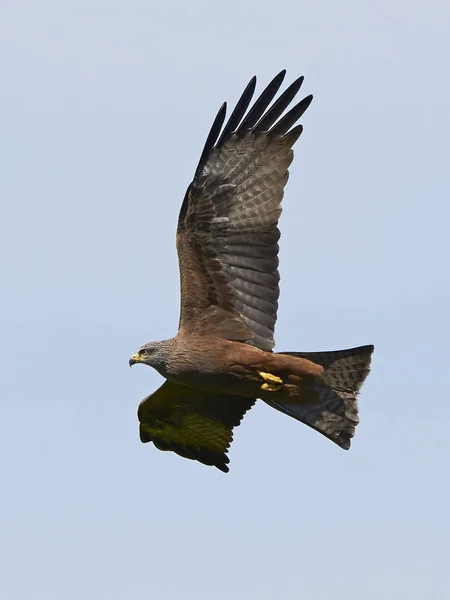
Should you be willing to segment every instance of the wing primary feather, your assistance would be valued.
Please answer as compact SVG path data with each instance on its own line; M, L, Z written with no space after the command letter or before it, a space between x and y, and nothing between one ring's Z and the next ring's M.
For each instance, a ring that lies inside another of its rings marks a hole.
M313 96L309 95L302 100L289 111L269 132L270 137L282 136L289 130L291 126L295 124L298 119L302 116L312 102Z
M287 70L283 70L275 77L263 91L255 102L247 115L242 122L237 131L238 136L243 136L247 131L251 130L262 116L279 89L284 79Z
M207 161L210 152L214 146L219 135L221 129L225 120L227 105L224 101L216 116L207 138L195 173L195 178L197 178Z
M298 92L304 80L303 76L293 82L283 93L269 110L257 124L253 131L255 135L262 132L268 131L270 128L285 110L289 105Z
M287 133L282 137L283 141L286 141L288 145L292 148L292 147L298 139L299 138L303 131L303 125L299 124L293 128Z
M217 149L221 147L238 127L253 97L256 85L256 75L250 81L247 86L236 105L216 145Z

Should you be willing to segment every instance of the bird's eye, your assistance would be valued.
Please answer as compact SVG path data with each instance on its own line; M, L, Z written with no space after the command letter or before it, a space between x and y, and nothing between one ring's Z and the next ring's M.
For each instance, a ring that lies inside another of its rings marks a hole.
M139 351L139 354L142 356L146 356L148 354L148 350L147 349L143 349Z

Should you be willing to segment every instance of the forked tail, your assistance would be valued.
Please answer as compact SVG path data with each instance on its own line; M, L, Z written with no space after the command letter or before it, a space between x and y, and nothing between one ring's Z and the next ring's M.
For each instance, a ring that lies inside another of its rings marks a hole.
M306 358L325 367L322 377L309 384L310 388L308 392L313 394L317 399L312 403L304 404L283 404L278 402L264 400L272 407L304 423L323 434L344 449L349 449L355 428L359 421L357 395L370 370L371 355L374 349L373 345L368 345L346 350L323 352L283 352L283 354Z

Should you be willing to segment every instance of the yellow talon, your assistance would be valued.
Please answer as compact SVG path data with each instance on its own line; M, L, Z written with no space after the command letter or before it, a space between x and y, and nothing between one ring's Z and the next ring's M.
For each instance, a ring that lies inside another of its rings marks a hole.
M274 392L278 391L282 388L283 382L281 378L272 374L263 372L258 372L258 374L266 382L262 384L261 389L265 391L270 391Z
M263 372L258 372L259 375L267 382L279 384L283 383L282 379L275 375L269 373Z

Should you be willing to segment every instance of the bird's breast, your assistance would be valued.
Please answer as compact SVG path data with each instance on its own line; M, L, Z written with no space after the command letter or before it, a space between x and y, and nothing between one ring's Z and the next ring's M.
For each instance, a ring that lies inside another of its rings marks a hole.
M242 354L243 349L245 354L245 344L238 344L224 340L208 340L207 343L192 339L183 341L172 355L168 365L167 378L175 382L192 388L210 390L255 398L261 383L256 369Z

